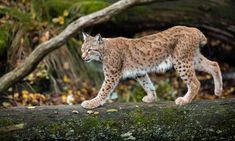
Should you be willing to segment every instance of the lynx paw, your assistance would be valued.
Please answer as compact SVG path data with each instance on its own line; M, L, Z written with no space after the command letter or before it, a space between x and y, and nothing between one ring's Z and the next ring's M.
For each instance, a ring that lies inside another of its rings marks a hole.
M187 99L183 97L178 97L175 101L176 105L185 105L191 102Z
M219 88L221 89L216 89L214 92L216 96L221 96L222 94L223 88Z
M147 103L151 103L155 102L155 98L156 97L152 96L146 95L148 96L144 96L142 100L143 102Z
M85 100L87 101L83 101L81 104L82 107L86 109L93 109L101 105L101 104L93 100Z

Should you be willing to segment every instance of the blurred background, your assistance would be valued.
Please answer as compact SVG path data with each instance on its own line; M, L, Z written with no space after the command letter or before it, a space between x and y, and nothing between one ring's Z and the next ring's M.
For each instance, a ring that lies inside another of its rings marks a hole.
M209 41L207 45L201 49L202 53L211 60L218 61L222 70L224 85L224 90L222 98L235 97L235 1L231 0L177 0L179 1L160 2L132 7L113 17L110 21L84 29L82 30L94 36L99 33L104 37L116 37L121 36L131 38L135 38L159 32L175 25L184 25L197 27L206 35ZM23 63L25 58L40 44L59 34L70 23L80 17L96 11L108 6L118 0L15 0L0 0L0 77L17 66ZM103 80L102 65L97 62L85 63L81 58L81 50L82 38L80 30L76 35L68 40L65 45L49 54L38 66L37 69L11 88L0 94L0 104L2 107L23 106L49 105L68 104L78 104L85 100L96 96ZM173 100L177 97L185 94L187 90L186 86L178 76L173 69L165 73L152 73L150 76L155 85L159 100ZM144 90L140 86L135 80L129 79L122 80L116 89L109 97L109 102L117 101L122 102L139 102L145 94ZM195 99L215 99L213 81L211 76L205 73L198 72L197 75L202 85L199 94Z

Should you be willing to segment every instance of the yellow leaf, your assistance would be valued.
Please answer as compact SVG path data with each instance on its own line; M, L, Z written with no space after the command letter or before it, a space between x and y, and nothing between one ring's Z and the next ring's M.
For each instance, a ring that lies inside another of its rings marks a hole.
M72 90L68 90L68 94L71 95L73 94L73 91Z
M86 98L82 96L80 97L81 101L84 101L85 99Z
M118 112L118 109L109 109L107 110L105 111L107 112Z
M65 83L69 83L70 81L70 79L65 75L64 74L63 80Z
M78 89L77 94L77 96L81 96L81 93Z
M60 16L58 17L59 19L58 23L62 25L64 24L64 17Z
M16 99L17 98L19 98L19 93L14 93L13 97Z
M35 106L29 106L26 108L31 109L35 109Z
M36 14L34 10L31 14L32 14L32 19L35 19L36 18Z
M91 110L89 110L88 109L87 114L91 114L95 112Z
M67 17L69 14L70 13L66 10L64 10L63 15L65 17Z
M8 102L4 102L1 104L5 107L10 107L12 105Z
M59 22L59 18L53 18L52 21L54 23L58 23Z
M26 90L24 90L23 89L22 94L28 95L30 93Z
M54 18L52 20L53 23L58 23L62 25L64 24L64 17L62 16L58 16L60 17Z
M22 0L22 4L23 2L25 5L26 1L27 0Z
M22 93L23 100L24 99L28 99L29 95L29 92L27 90L23 90Z
M74 96L71 94L67 96L66 103L70 105L74 105L73 104L75 101Z
M61 98L63 103L67 103L67 96L66 95L62 95L62 97Z
M21 124L16 124L15 127L20 129L24 128L24 123L19 123Z
M93 115L99 115L99 112L97 111L93 113L95 114Z

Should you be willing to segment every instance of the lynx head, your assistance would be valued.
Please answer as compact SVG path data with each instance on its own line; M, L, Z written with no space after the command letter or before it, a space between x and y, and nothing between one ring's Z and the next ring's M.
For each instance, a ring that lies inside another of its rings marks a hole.
M82 59L87 62L89 62L93 60L95 60L100 61L101 59L102 53L101 55L102 49L104 44L103 44L104 42L100 34L98 34L94 37L91 36L85 33L81 33L83 34L83 38L84 42L81 49L82 53Z

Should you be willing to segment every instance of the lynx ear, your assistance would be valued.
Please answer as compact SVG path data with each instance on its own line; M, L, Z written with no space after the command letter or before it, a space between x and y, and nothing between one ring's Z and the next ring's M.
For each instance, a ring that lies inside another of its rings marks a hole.
M100 34L97 34L95 37L95 39L96 43L101 44L103 43L103 40Z
M84 42L86 39L89 35L86 33L82 32Z

